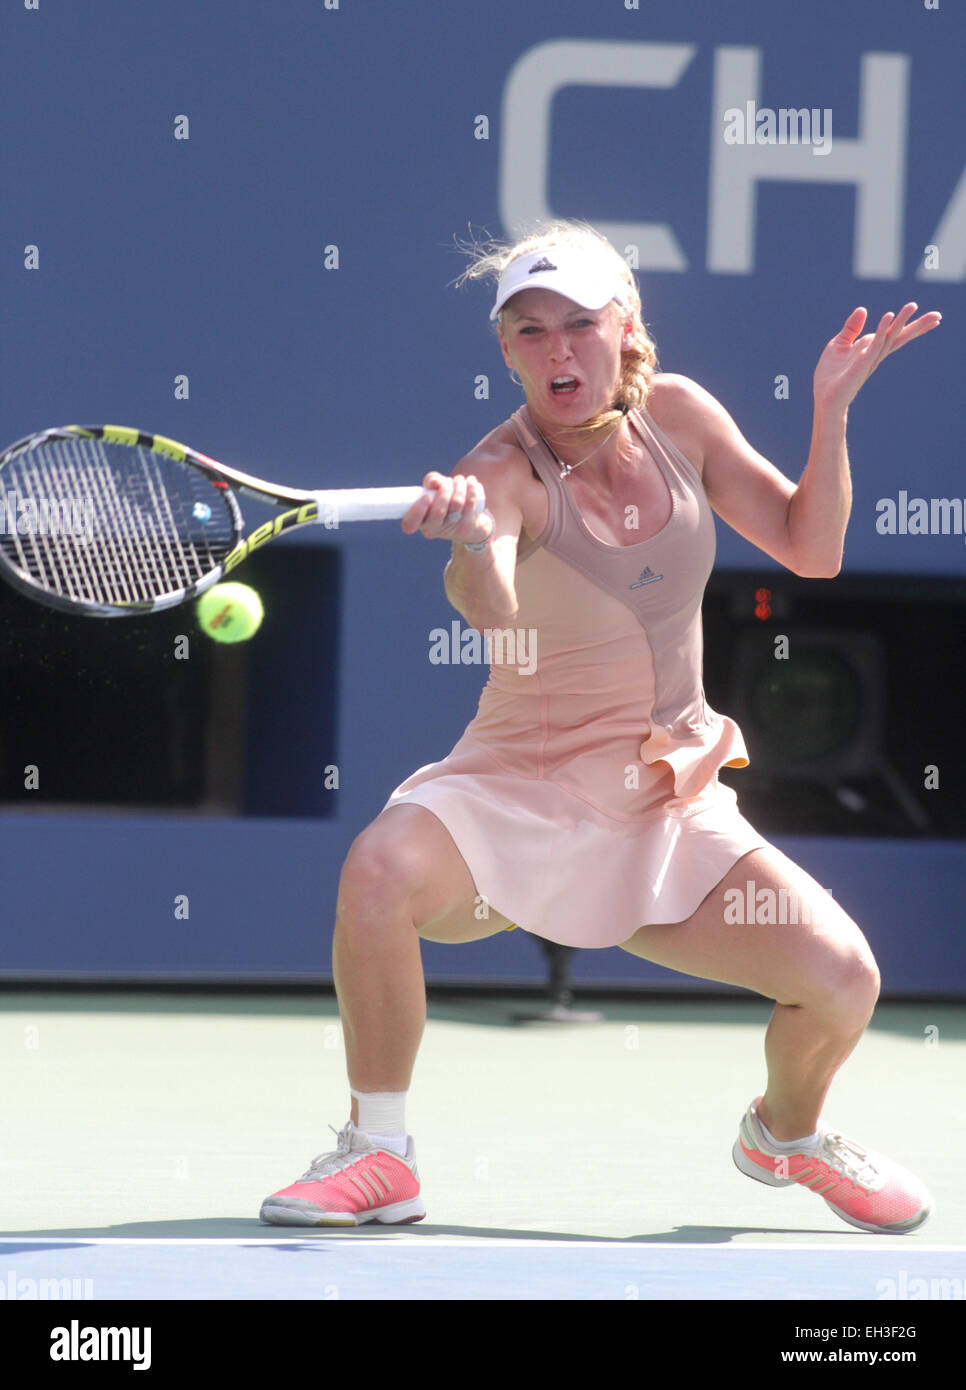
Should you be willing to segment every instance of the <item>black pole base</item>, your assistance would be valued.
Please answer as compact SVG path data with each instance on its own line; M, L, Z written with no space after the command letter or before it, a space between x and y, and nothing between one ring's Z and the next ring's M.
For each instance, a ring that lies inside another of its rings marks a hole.
M570 986L570 966L574 949L538 937L541 946L548 958L549 972L548 992L549 996L548 1005L535 1011L517 1012L511 1015L513 1022L522 1024L545 1023L595 1023L603 1021L603 1015L597 1012L574 1009L574 996Z

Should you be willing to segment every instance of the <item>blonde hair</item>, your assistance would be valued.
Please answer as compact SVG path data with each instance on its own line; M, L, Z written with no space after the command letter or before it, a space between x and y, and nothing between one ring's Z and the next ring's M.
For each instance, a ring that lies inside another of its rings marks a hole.
M608 240L588 223L571 219L536 222L524 237L513 243L492 241L457 243L458 249L471 258L470 263L454 283L458 288L470 280L489 279L498 281L506 267L519 256L563 246L603 260L616 272L626 289L629 309L623 309L613 300L609 306L622 320L631 316L633 332L631 346L622 348L620 378L615 405L578 426L561 427L560 434L596 431L616 424L628 410L644 408L650 391L651 380L658 367L656 346L644 325L640 295L636 280L626 262ZM505 310L500 311L501 326Z

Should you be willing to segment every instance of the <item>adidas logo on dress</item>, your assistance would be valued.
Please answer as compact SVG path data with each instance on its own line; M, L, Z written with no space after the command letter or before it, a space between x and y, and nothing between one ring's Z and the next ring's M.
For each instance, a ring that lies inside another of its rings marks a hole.
M650 567L645 567L637 581L629 586L632 590L663 579L663 575L653 573Z

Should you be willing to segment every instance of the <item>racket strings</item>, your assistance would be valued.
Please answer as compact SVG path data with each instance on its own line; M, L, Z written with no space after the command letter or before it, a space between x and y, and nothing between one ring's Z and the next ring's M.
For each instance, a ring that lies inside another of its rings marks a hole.
M93 519L99 500L96 493L97 475L87 464L87 459L77 451L77 441L66 441L58 446L59 454L56 461L38 450L26 457L35 464L30 480L38 497L56 490L67 491L89 518L89 532L84 534L84 545L90 547L93 540ZM103 602L111 592L104 566L96 549L85 550L84 557L89 563L83 564L76 548L53 542L58 565L52 569L51 580L56 592L63 592L72 598L91 598ZM123 569L118 561L116 545L108 535L105 542L113 554L114 570L124 585Z
M216 488L194 467L141 446L106 444L100 439L50 439L14 458L0 474L6 498L8 523L0 540L5 556L32 582L53 595L100 604L148 603L193 587L221 563L234 545L238 528L226 492ZM11 502L16 514L11 525Z
M99 490L95 499L95 512L111 524L104 526L105 550L93 558L103 566L106 557L113 563L100 571L104 580L132 586L132 593L124 595L128 601L138 601L178 587L171 548L165 528L158 529L152 522L160 510L157 497L148 486L152 515L145 515L143 507L119 486L116 474L109 467L96 470L95 483ZM104 444L98 440L95 447L104 458ZM121 560L117 560L116 543L121 542Z
M54 582L58 569L67 569L70 564L69 549L61 540L65 507L70 505L66 495L65 479L58 474L50 475L42 457L25 454L19 467L28 487L18 486L18 478L6 476L8 532L12 538L17 557L25 571L38 573L45 585Z

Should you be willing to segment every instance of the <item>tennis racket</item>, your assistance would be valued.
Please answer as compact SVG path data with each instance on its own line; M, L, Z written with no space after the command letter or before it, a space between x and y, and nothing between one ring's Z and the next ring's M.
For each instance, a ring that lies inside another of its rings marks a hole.
M53 608L100 617L136 615L173 607L199 596L236 568L250 554L280 534L316 523L334 529L344 522L402 518L425 490L419 486L315 491L280 487L230 468L171 439L121 426L67 426L35 433L8 447L0 457L0 574L25 595ZM237 492L284 509L245 537Z

